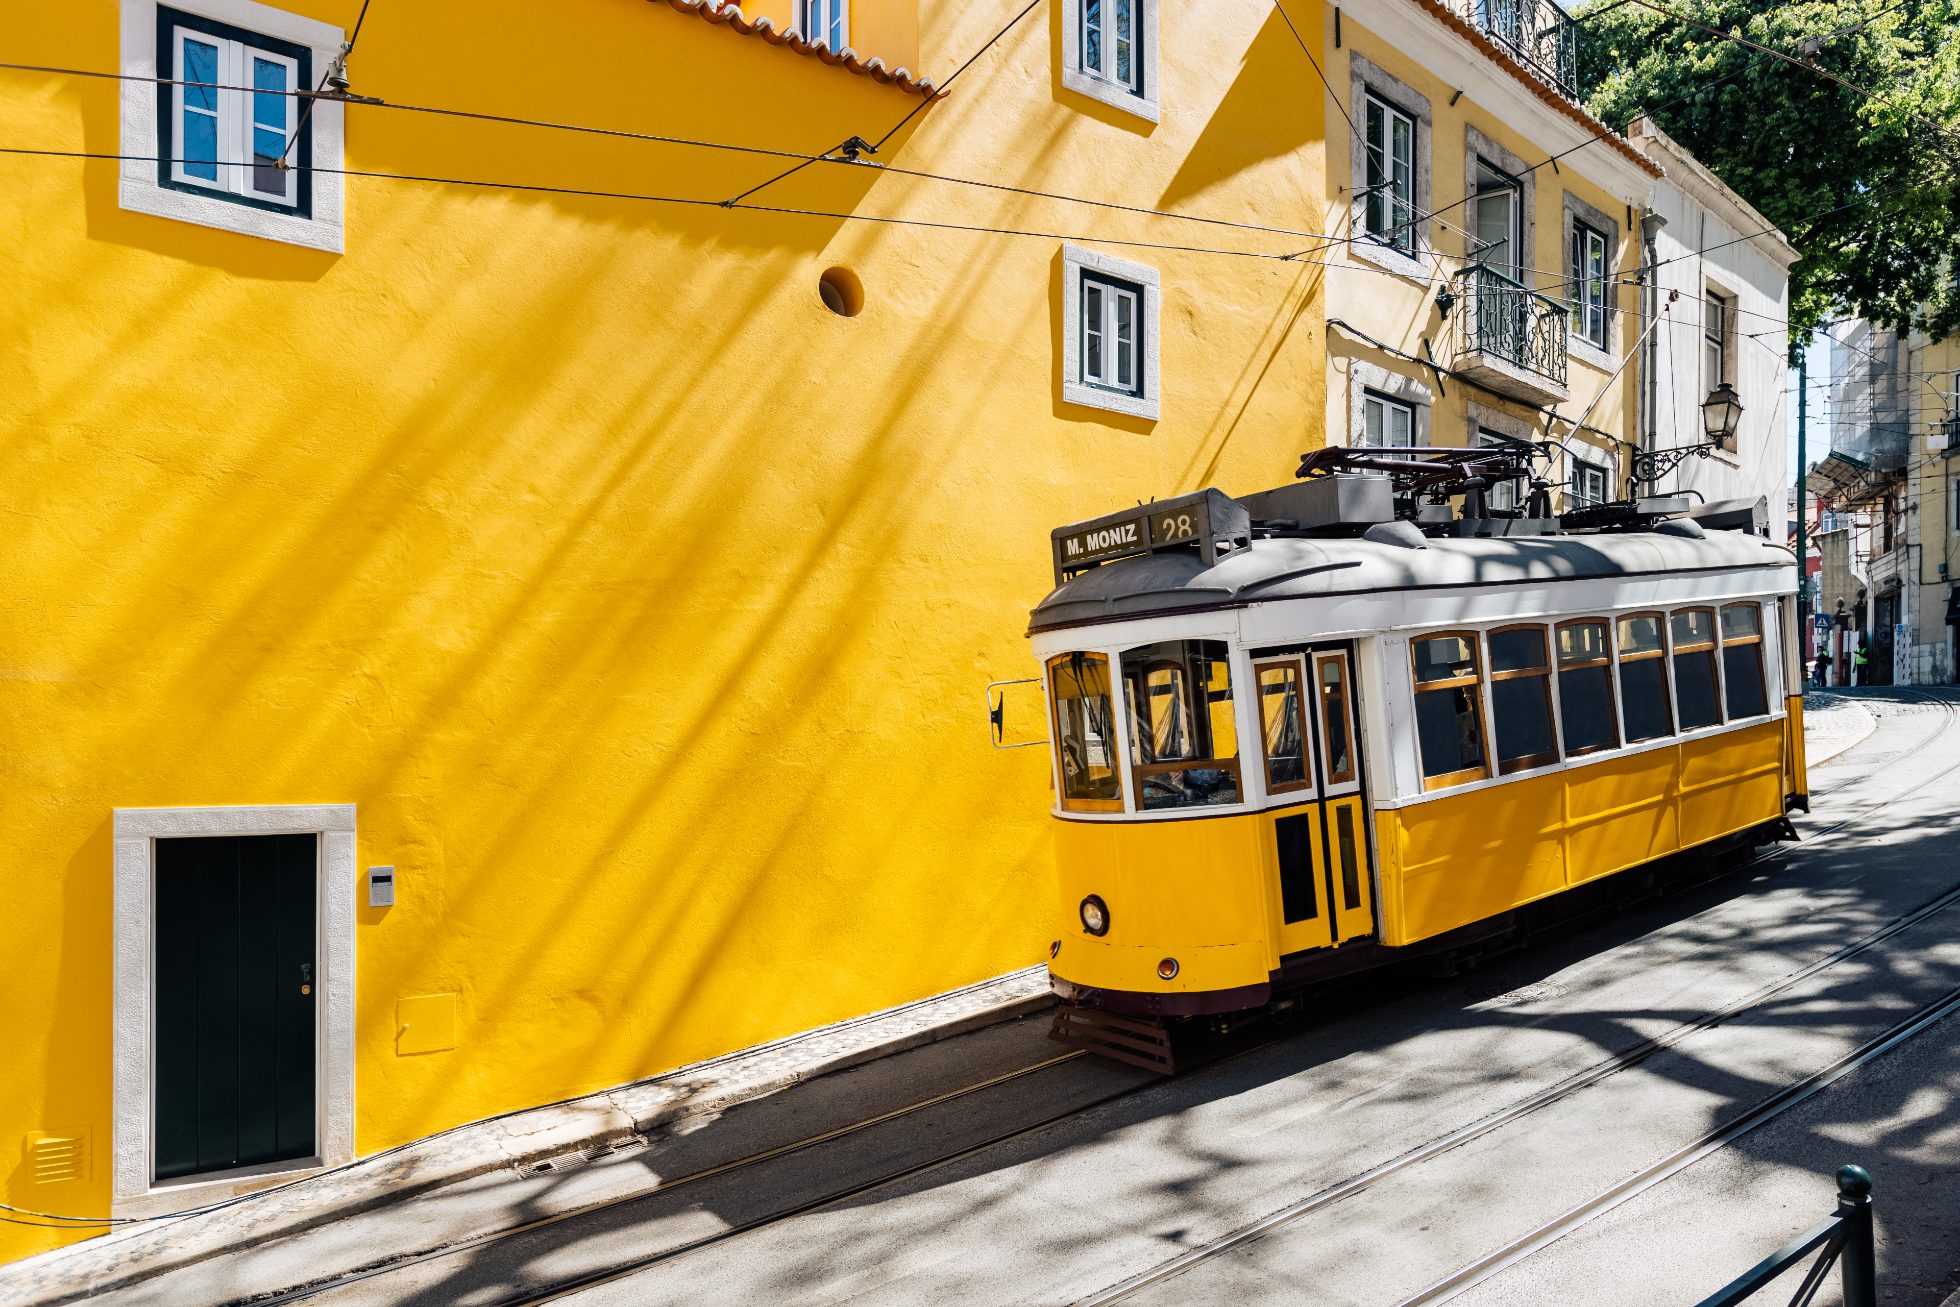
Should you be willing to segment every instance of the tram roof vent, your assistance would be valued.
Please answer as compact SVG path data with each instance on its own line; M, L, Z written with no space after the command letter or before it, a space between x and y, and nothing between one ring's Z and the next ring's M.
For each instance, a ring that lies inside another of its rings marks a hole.
M1243 497L1242 502L1253 519L1305 534L1336 535L1359 535L1372 526L1393 521L1395 516L1391 482L1386 476L1338 472Z

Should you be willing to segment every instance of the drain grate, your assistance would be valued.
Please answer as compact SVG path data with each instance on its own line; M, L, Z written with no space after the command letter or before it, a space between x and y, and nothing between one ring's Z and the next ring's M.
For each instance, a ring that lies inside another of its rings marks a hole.
M519 1169L525 1174L532 1175L558 1174L601 1160L626 1155L645 1149L649 1144L645 1136L633 1135L614 1141L604 1142L527 1164Z

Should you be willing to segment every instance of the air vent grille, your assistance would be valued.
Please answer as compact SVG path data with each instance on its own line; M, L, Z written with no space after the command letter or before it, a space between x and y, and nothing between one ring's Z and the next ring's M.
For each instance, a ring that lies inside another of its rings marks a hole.
M42 1133L30 1135L27 1142L28 1169L36 1185L48 1186L86 1181L89 1175L90 1153L88 1131L59 1133Z

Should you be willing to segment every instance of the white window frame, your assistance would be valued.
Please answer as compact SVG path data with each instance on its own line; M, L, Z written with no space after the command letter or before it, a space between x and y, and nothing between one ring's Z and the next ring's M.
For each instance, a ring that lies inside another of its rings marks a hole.
M1082 384L1127 395L1140 395L1142 383L1142 287L1134 283L1122 282L1094 272L1085 272L1081 280Z
M1412 447L1417 443L1419 428L1415 405L1370 388L1363 391L1361 406L1361 422L1354 435L1353 445L1357 447L1382 448ZM1400 441L1388 439L1391 431L1391 418L1398 414L1403 418L1406 438ZM1377 423L1385 439L1379 442L1371 441L1367 435L1371 411L1379 416Z
M156 982L153 971L155 842L158 838L314 834L318 839L316 1062L316 1156L254 1169L255 1174L285 1174L341 1165L354 1157L354 1075L356 886L356 808L350 804L116 809L114 815L112 1047L113 1051L111 1207L116 1216L159 1215L208 1202L214 1189L228 1193L241 1177L236 1172L155 1183L153 1177L154 1070L152 1045Z
M1573 238L1571 254L1571 335L1602 350L1608 348L1610 330L1607 306L1610 275L1610 244L1607 236L1585 221L1575 219L1572 226ZM1599 271L1597 278L1588 273L1596 247ZM1597 334L1592 329L1596 320Z
M1611 497L1611 473L1607 466L1574 456L1572 460L1572 473L1569 483L1569 493L1575 506L1586 506L1608 502ZM1589 474L1596 476L1599 492L1597 497L1581 491L1581 483Z
M814 43L821 42L835 53L847 48L849 41L849 0L798 0L799 25L804 39Z
M1421 147L1418 119L1371 89L1364 94L1363 148L1368 160L1380 157L1385 189L1366 193L1361 200L1363 234L1372 241L1407 255L1415 251L1417 235L1416 199L1418 163ZM1407 160L1398 160L1394 153L1395 126L1399 123L1407 127L1409 147ZM1395 170L1398 164L1405 168L1405 185L1397 186ZM1379 109L1382 126L1377 134L1372 120ZM1364 161L1363 180L1369 175L1369 164Z
M1515 510L1521 507L1518 485L1515 480L1506 480L1489 487L1486 493L1486 500L1489 508L1499 510ZM1515 439L1504 439L1504 433L1473 423L1473 433L1476 438L1475 444L1481 448L1515 446Z
M186 98L197 89L180 84L188 63L183 56L185 44L193 42L213 47L217 54L215 81L219 88L252 86L253 62L260 59L284 68L287 88L299 90L299 62L283 53L180 26L173 31L174 43L166 66L180 83L170 87L169 101L175 147L169 164L173 181L255 201L297 207L299 200L299 170L289 167L281 172L282 189L277 197L255 186L254 149L254 93L238 89L217 89L214 114L186 105ZM201 178L188 170L193 163L181 132L188 112L214 117L217 146L216 179ZM303 101L294 96L281 95L287 110L287 127L296 126ZM298 163L295 146L282 144L288 163ZM283 140L293 141L290 129Z
M120 0L121 71L119 205L126 210L334 253L344 250L344 105L331 100L314 100L307 121L312 166L308 214L276 207L277 201L249 190L250 92L220 92L220 152L240 161L220 168L220 185L183 175L181 165L161 163L161 129L164 112L173 113L173 139L181 145L182 87L158 85L174 79L178 51L157 49L160 0ZM343 29L249 0L180 0L162 6L309 50L314 77L320 76L340 51ZM246 85L250 66L237 54L228 61L222 39L195 37L220 45L220 84ZM296 187L297 172L288 174L289 195ZM288 121L297 124L299 98ZM167 165L171 184L163 181Z
M1062 393L1065 402L1151 419L1159 418L1160 287L1158 270L1080 247L1063 245L1063 286ZM1115 316L1115 300L1107 292L1100 297L1105 317L1101 324L1085 322L1085 285L1093 283L1136 297L1136 330L1141 338L1135 341L1136 384L1127 389L1117 387L1108 349L1102 351L1105 367L1100 379L1088 376L1088 338L1092 328L1101 331L1106 342Z
M1126 0L1132 6L1131 75L1127 81L1117 80L1113 71L1115 14L1115 0L1094 0L1100 7L1105 68L1093 69L1088 65L1085 32L1091 0L1069 0L1062 19L1061 79L1064 88L1154 123L1160 120L1160 101L1158 83L1158 0Z

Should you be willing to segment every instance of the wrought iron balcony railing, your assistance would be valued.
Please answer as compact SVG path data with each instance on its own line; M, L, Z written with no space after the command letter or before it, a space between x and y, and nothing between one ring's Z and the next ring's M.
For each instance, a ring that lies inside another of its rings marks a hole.
M1577 99L1577 22L1552 0L1449 0L1459 13L1519 60L1528 70L1569 98Z
M1494 375L1494 380L1516 382L1503 389L1526 391L1563 392L1568 378L1568 309L1490 266L1470 265L1455 273L1456 295L1453 332L1457 366L1500 374L1516 370L1526 375L1508 378Z

